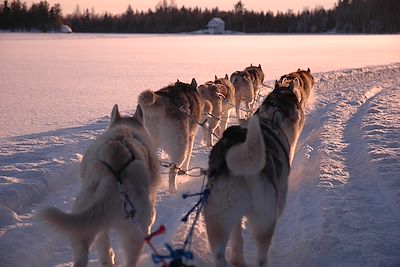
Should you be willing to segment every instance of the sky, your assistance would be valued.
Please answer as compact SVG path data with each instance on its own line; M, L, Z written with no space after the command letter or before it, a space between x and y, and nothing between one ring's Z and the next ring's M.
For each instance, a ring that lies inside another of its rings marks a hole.
M95 13L99 13L110 12L114 14L119 14L124 12L129 4L131 5L134 10L148 10L149 8L154 9L156 5L163 0L143 0L139 1L125 0L98 0L94 1L90 0L46 0L52 5L60 2L64 15L71 14L75 9L78 4L81 10L87 8L90 10L94 9ZM244 0L242 1L247 9L257 11L265 11L270 10L274 12L281 11L285 11L289 9L296 11L302 10L306 7L312 9L318 6L322 6L326 9L332 8L337 1L338 0ZM218 6L219 10L232 10L234 5L240 0L226 0L222 1L204 0L173 0L179 8L183 5L187 7L193 7L197 6L211 8ZM28 6L30 6L32 2L39 2L39 0L27 1ZM169 4L172 0L168 0Z

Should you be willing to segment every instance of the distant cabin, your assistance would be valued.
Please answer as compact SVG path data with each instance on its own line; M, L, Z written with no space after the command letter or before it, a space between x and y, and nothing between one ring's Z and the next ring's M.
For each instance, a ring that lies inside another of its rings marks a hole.
M207 27L208 33L213 34L217 34L224 33L225 31L225 22L220 18L213 18L208 22Z

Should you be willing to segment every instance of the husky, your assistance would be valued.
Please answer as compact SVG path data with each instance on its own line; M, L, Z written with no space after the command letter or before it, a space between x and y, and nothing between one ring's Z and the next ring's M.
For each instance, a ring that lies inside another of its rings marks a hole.
M205 101L210 103L211 107L211 112L208 113L208 129L204 128L203 130L204 136L204 140L207 146L213 146L213 135L220 138L227 127L228 122L233 105L231 104L234 100L235 89L229 80L227 74L224 78L218 78L215 75L215 80L207 82L204 84L199 86L199 91Z
M74 253L75 260L74 267L87 266L89 248L95 240L100 264L104 266L114 266L114 252L110 245L109 232L110 228L114 228L119 234L121 245L126 255L126 266L136 266L144 243L144 238L149 232L151 227L155 220L156 187L159 181L159 165L150 135L144 127L143 112L139 105L133 117L121 117L116 104L112 111L109 128L91 144L84 155L81 165L81 190L74 203L72 213L68 214L56 208L47 208L41 211L40 216L49 223L54 225L69 236ZM121 187L134 206L133 220L129 220L126 216L121 198Z
M279 84L288 86L292 81L296 80L299 85L300 85L301 99L301 104L304 110L306 105L306 104L312 96L313 94L314 78L311 72L309 67L307 70L303 70L299 69L295 72L283 75L279 80Z
M231 74L230 81L234 85L235 91L235 105L236 115L239 123L241 119L240 112L240 106L242 101L244 101L246 110L246 117L249 117L251 115L255 98L255 94L254 85L250 74L246 71L236 71Z
M176 178L177 173L181 174L188 170L191 155L195 137L199 125L206 118L203 112L205 105L204 101L197 89L197 81L193 78L190 85L179 81L166 87L154 92L150 90L143 91L139 96L138 103L143 107L145 125L153 138L156 146L165 148L171 162L169 177L169 192L174 193L177 191Z
M254 66L251 64L250 66L245 68L245 72L246 71L250 74L253 85L255 92L256 96L260 88L263 84L265 76L260 63L258 66Z
M257 246L257 266L268 266L268 260L267 255L276 224L285 207L291 161L290 148L295 145L293 137L299 131L304 115L295 87L292 83L289 87L275 89L264 101L253 117L249 119L247 129L239 126L232 126L227 129L222 138L213 148L209 157L208 186L210 191L204 207L205 222L210 245L214 258L215 266L228 266L225 257L225 250L228 240L230 240L231 248L229 261L235 266L245 266L243 255L243 242L241 226L242 218L246 217Z

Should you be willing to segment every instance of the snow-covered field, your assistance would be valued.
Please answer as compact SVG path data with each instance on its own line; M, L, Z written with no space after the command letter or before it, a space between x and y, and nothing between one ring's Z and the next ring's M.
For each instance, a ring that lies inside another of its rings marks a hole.
M300 139L290 178L290 190L285 211L278 223L269 256L271 266L400 266L400 63L387 65L373 66L316 73L315 100L307 115L306 124ZM73 256L66 238L43 225L34 216L36 211L46 206L55 206L69 211L79 188L78 170L81 157L87 147L107 126L109 117L105 116L93 122L73 128L66 128L35 134L0 139L0 266L71 266ZM158 192L157 215L156 227L163 223L168 231L152 241L161 251L167 241L180 247L190 225L179 222L181 218L190 208L196 200L190 199L183 200L180 196L183 191L197 192L200 188L202 177L179 176L179 194L173 195L167 193L167 176L163 174L163 182ZM192 250L195 254L195 266L210 266L211 260L204 224L201 218L193 238ZM209 150L201 146L198 138L193 152L192 167L198 166L206 168ZM245 232L245 249L246 259L250 267L254 263L255 247L248 232ZM146 247L139 266L154 266L150 258L150 250ZM123 265L124 259L116 237L114 237L118 266ZM99 266L94 251L90 256L90 266ZM270 88L274 81L268 80L265 85Z

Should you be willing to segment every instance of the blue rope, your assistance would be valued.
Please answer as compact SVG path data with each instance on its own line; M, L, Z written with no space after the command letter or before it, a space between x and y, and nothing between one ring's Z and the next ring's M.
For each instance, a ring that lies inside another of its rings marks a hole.
M163 259L171 259L176 262L182 262L182 259L193 260L194 257L192 252L188 251L186 251L183 249L173 249L171 245L169 244L165 244L165 246L169 252L169 255L154 255L153 253L152 258L154 263L157 264L161 263Z
M201 192L200 193L190 194L186 193L181 196L185 199L189 197L195 196L199 196L199 200L197 202L190 210L181 220L183 222L187 222L188 218L192 212L196 209L195 217L184 244L183 249L184 251L188 246L190 250L190 247L194 231L194 228L199 218L201 210L202 210L205 203L208 197L210 191L209 188L205 188L205 183L206 175L204 175L201 188Z
M202 209L206 201L210 191L209 188L205 188L205 180L206 176L205 174L202 183L201 192L192 194L186 193L182 195L182 198L186 199L186 198L195 196L199 196L199 199L193 207L189 211L181 220L183 222L187 222L189 216L196 210L195 217L193 222L190 228L189 232L181 249L173 249L171 245L167 243L165 245L170 254L167 255L152 254L153 263L157 264L161 263L164 259L172 259L168 266L172 267L177 266L181 267L184 266L188 266L183 263L184 260L193 260L194 256L190 249L191 242L193 237L194 228L197 223Z

